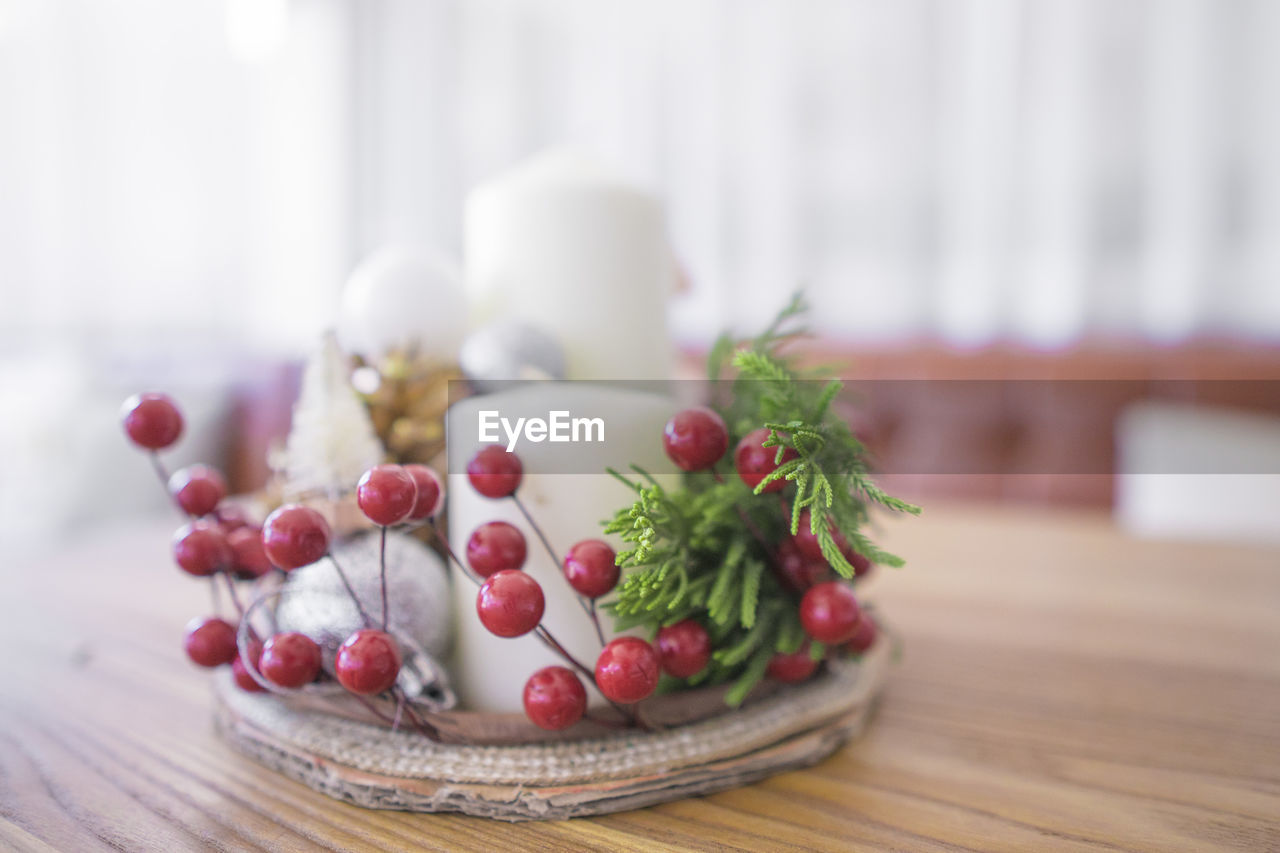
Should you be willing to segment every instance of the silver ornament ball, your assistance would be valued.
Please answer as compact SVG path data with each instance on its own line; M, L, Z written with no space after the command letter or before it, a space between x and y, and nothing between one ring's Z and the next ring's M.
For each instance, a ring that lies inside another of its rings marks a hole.
M387 531L387 570L388 630L407 641L399 684L411 697L444 708L454 703L447 676L439 662L447 659L453 636L453 618L449 576L442 559L432 550L407 533ZM297 631L312 637L326 649L326 667L332 668L332 650L365 625L330 557L290 573L282 587L275 617L280 631ZM334 546L333 553L375 626L381 624L380 532L370 530Z
M553 336L533 326L511 320L503 320L484 326L467 336L459 352L459 365L463 373L482 394L496 389L504 382L515 380L546 379L564 379L566 371L563 347Z

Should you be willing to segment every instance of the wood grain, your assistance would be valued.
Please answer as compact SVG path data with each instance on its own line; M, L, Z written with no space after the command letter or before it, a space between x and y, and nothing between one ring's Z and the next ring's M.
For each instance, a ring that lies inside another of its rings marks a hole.
M186 663L179 649L183 623L208 609L206 591L167 566L168 523L147 522L86 535L44 556L10 557L1 568L0 631L5 661L0 689L0 848L17 850L602 849L1214 850L1280 850L1280 550L1130 541L1101 514L930 506L923 519L887 525L884 538L911 562L905 571L880 573L867 590L907 645L876 720L865 735L819 766L716 795L593 819L513 825L457 816L368 811L329 800L230 751L213 733L209 679Z

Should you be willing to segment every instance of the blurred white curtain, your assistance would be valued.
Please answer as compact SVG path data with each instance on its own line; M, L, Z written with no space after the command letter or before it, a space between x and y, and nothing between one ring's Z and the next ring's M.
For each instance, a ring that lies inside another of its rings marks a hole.
M655 0L610 4L589 0L373 0L358 5L356 116L358 134L356 244L364 250L392 237L458 246L460 202L468 186L542 147L566 142L593 151L667 196L673 239L694 283L672 315L681 336L700 339L726 323L747 328L771 313L789 286L806 282L825 332L862 340L933 334L960 344L1010 338L1053 347L1089 335L1138 334L1166 341L1204 333L1280 338L1280 4L1270 0L819 0Z
M224 0L180 4L161 0L0 0L0 355L42 347L177 356L192 349L297 348L331 320L338 288L351 262L350 222L351 136L349 113L351 21L345 4L321 0Z
M1280 338L1280 4L1272 0L521 0L112 0L0 0L0 352L49 338L164 351L204 343L298 349L331 319L340 283L357 255L391 239L459 249L461 202L468 187L543 147L565 143L589 150L662 193L669 202L671 236L693 284L672 309L673 326L683 339L703 339L721 326L755 326L799 283L808 286L822 331L864 341L930 335L965 344L1007 337L1052 346L1089 335L1140 334L1168 341L1204 333Z
M120 401L139 389L162 388L176 395L187 415L186 435L169 462L217 461L227 439L228 388L247 373L237 361L256 351L299 353L332 318L338 289L351 263L350 20L347 5L327 0L201 0L0 0L0 471L0 543L41 547L57 540L47 534L146 507L161 509L166 500L143 459L125 446L117 419Z

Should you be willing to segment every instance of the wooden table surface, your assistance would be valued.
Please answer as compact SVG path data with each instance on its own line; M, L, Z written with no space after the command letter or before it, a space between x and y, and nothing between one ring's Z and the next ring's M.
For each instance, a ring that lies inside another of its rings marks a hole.
M882 572L867 589L907 644L870 732L821 765L731 792L595 819L513 825L462 817L367 811L330 800L230 752L211 729L209 681L181 655L183 623L206 609L206 590L167 566L168 523L138 522L65 543L52 555L5 561L0 606L0 849L122 850L423 848L428 849L788 849L1025 850L1080 849L1137 850L1280 849L1280 550L1145 542L1127 539L1101 514L935 506L919 519L887 525L885 541L910 561L902 572Z

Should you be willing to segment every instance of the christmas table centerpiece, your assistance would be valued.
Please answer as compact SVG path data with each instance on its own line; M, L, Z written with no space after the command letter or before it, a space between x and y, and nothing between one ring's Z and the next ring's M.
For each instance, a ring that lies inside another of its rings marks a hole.
M800 371L783 353L801 305L797 298L765 333L744 343L722 338L711 352L706 405L676 411L648 442L660 446L679 474L659 478L640 465L592 475L613 483L621 500L587 518L546 501L528 502L522 457L499 443L480 447L452 477L477 507L503 508L511 519L467 520L467 541L449 541L442 476L424 463L395 464L353 408L342 436L369 468L348 484L299 490L257 524L243 506L227 501L222 475L203 465L168 475L159 453L180 438L182 415L164 394L141 394L124 405L125 432L151 459L187 523L174 535L173 554L180 569L207 581L232 612L197 620L188 627L185 650L197 665L216 669L219 723L230 743L257 759L330 795L371 807L462 812L512 820L602 813L718 790L822 759L863 727L885 674L890 649L880 619L857 597L857 584L876 565L902 565L866 536L872 509L917 513L918 508L883 493L870 478L863 446L832 408L841 385ZM464 624L500 643L527 642L552 662L527 671L531 659L490 644L482 657L449 656ZM346 385L356 364L328 341L321 355L326 387L348 404L373 405ZM481 669L511 709L457 695L456 669ZM574 608L553 625L546 603L558 597ZM583 530L578 541L552 541L546 530ZM567 644L561 636L570 617L578 619L577 639ZM527 571L533 553L557 575ZM359 520L342 515L354 504Z

